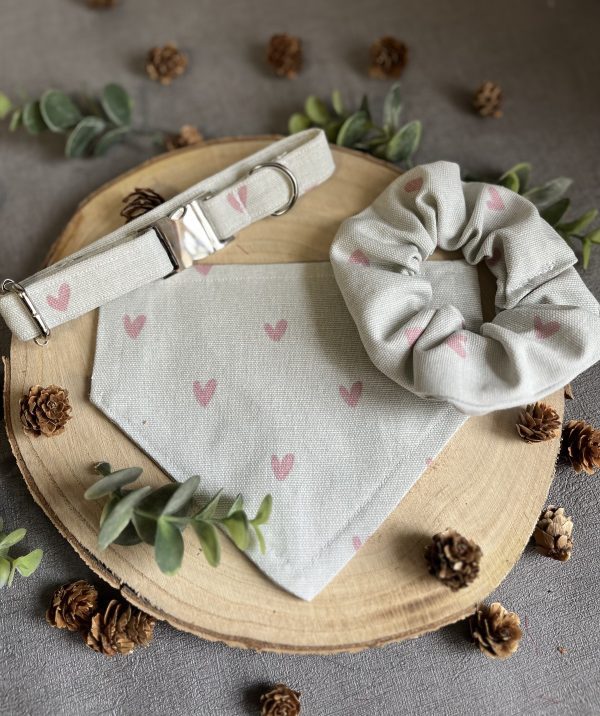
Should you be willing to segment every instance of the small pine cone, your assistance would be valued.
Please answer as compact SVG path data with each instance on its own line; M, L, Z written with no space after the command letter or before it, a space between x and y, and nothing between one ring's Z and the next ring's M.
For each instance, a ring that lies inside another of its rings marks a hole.
M202 143L204 139L203 135L199 132L197 128L191 125L183 125L178 134L167 137L165 144L168 151L172 151L177 149Z
M125 205L119 214L125 219L125 224L145 214L166 201L160 194L149 188L135 188L134 191L127 195L122 201Z
M483 117L499 118L503 115L501 107L503 98L502 90L500 86L490 81L486 81L476 92L473 99L473 105L476 111Z
M426 547L425 556L429 566L429 572L453 590L457 590L473 582L479 573L479 564L482 554L480 547L474 542L466 538L456 531L449 529L441 533L434 535L432 543Z
M113 599L109 603L104 612L97 612L93 617L88 631L84 633L84 642L92 649L107 656L113 656L117 654L129 654L138 645L147 645L152 638L155 621L152 617L141 612L128 604Z
M261 712L261 716L297 716L300 712L301 707L300 702L300 692L295 691L283 684L276 684L274 688L260 697Z
M370 48L370 60L369 75L374 78L382 79L393 78L399 78L402 74L408 62L408 48L403 42L391 36L384 36L374 42Z
M277 75L289 79L294 79L302 69L303 59L302 46L302 42L300 38L284 33L273 35L270 39L267 48L267 61Z
M53 594L50 606L46 612L46 620L50 625L61 629L65 628L71 631L78 631L88 628L93 614L97 607L98 594L96 588L84 580L79 580L72 583L61 586Z
M24 431L35 436L44 435L50 437L58 435L64 431L66 423L71 417L71 407L68 397L68 391L56 385L51 385L47 387L38 386L31 387L27 395L23 396L20 401L20 417Z
M533 443L545 441L552 439L557 435L561 424L559 415L552 407L542 402L536 402L535 404L531 404L520 411L516 425L517 432L522 439L529 443Z
M573 548L572 534L573 526L572 518L565 515L564 507L548 506L541 514L536 525L533 536L537 551L544 555L560 561L566 561L570 559Z
M152 80L157 81L164 85L168 85L177 77L183 74L187 68L188 64L187 56L180 51L173 43L168 43L162 47L155 47L149 50L146 61L146 71L148 75Z
M496 602L489 605L479 605L476 612L470 619L470 629L473 640L484 654L490 658L505 659L512 655L517 650L522 634L520 626L520 620L517 614L506 610L501 604Z
M97 9L108 9L116 6L119 0L87 0L87 4L92 8Z
M561 457L570 463L576 472L584 471L588 474L593 474L600 466L600 431L582 420L574 420L567 423L564 427L562 435L561 452Z

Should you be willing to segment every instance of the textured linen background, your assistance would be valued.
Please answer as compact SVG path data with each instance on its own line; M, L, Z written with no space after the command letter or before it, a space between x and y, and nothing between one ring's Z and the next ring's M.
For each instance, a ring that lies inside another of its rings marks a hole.
M221 488L231 501L241 491L250 514L254 514L265 494L272 493L275 507L265 533L269 549L262 556L254 543L247 554L278 584L304 599L311 599L329 582L390 513L466 418L448 403L423 400L394 383L375 368L366 353L334 278L330 263L214 267L209 272L192 270L137 290L101 308L90 399L178 481L200 474L203 495L211 495ZM482 321L477 269L462 261L425 263L423 273L433 287L432 306L439 307L455 302L470 330L478 331Z
M251 6L246 0L122 0L122 8L102 14L87 10L79 0L2 0L0 7L0 73L2 89L15 97L22 88L34 96L48 87L97 90L108 81L122 81L135 96L137 116L152 125L175 129L184 122L197 122L208 137L284 130L287 116L299 106L307 94L341 88L357 101L366 90L377 112L388 85L364 77L365 48L377 36L390 31L411 44L411 63L403 81L408 117L424 121L424 139L417 161L454 160L473 171L501 170L520 160L532 160L540 180L563 173L576 179L576 210L600 205L600 172L598 31L600 10L597 0L507 0L496 4L465 0L443 3L436 0L305 0L264 0ZM253 713L261 687L280 679L303 691L304 712L313 716L373 716L380 713L461 716L598 714L600 701L600 632L598 624L600 547L598 480L559 468L549 499L568 506L575 519L576 548L571 562L561 564L542 558L529 548L493 596L521 615L526 627L521 649L506 663L489 662L467 642L463 624L414 640L358 654L322 657L257 654L206 642L160 624L153 645L124 659L104 659L84 648L77 637L49 629L41 617L50 593L59 582L93 576L31 500L2 433L0 437L0 509L9 525L29 527L26 548L43 547L47 553L37 574L0 593L0 713L9 716L90 714L240 716ZM142 148L123 147L102 160L67 161L62 158L63 138L13 136L0 127L0 274L20 278L32 274L81 199L98 186L147 157ZM307 68L296 82L273 80L262 65L264 42L273 31L295 32L306 40ZM147 47L174 39L192 53L190 73L167 89L152 85L140 70ZM471 90L489 76L503 84L506 96L505 116L499 121L482 121L467 110ZM600 366L594 367L574 382L576 402L567 406L567 415L600 423ZM584 279L597 297L600 293L600 254L595 253ZM8 331L0 327L2 353L8 350Z

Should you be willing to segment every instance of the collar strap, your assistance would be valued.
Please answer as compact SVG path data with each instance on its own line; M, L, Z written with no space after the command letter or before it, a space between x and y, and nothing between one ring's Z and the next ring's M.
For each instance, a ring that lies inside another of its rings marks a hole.
M14 335L23 340L33 339L42 345L47 342L54 327L74 319L155 280L166 277L200 262L228 244L240 230L269 215L279 216L290 210L299 197L331 176L335 165L323 130L310 129L281 140L195 185L146 214L20 283L7 279L1 285L0 314Z

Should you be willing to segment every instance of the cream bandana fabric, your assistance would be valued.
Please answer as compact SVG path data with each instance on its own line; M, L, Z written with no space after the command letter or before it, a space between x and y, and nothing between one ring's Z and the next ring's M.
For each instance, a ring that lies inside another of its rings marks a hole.
M101 308L91 398L94 403L177 481L198 473L203 478L202 489L207 495L221 488L231 498L241 491L251 512L267 492L274 496L271 522L266 526L267 552L263 557L254 544L248 554L273 581L302 598L311 599L333 578L390 513L466 418L448 403L423 400L383 375L370 361L337 286L329 263L253 266L201 266L137 290ZM468 329L477 332L482 321L476 269L463 261L427 262L422 272L432 310L454 302ZM352 264L356 272L365 270L360 260Z

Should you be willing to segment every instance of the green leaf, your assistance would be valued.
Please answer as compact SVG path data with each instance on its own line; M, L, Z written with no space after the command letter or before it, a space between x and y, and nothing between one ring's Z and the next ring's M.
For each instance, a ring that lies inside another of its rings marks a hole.
M344 120L342 119L334 119L327 123L324 129L327 139L330 143L334 143L337 137Z
M568 209L570 205L570 199L563 197L540 212L541 217L554 228Z
M513 172L506 173L500 178L499 183L500 185L505 187L516 193L519 193L519 178L517 174Z
M369 102L367 95L363 95L361 102L359 106L359 111L360 111L364 112L369 120L370 122L371 118L371 113L370 109Z
M38 568L43 556L43 551L40 549L36 549L26 555L16 558L13 563L14 568L24 577L28 577Z
M100 529L98 537L98 542L101 549L106 549L121 533L125 529L132 517L134 508L151 492L152 488L148 486L133 491L121 499L108 516Z
M596 245L600 243L600 228L599 228L592 231L586 235L585 239Z
M94 500L107 495L126 485L134 482L139 478L143 471L141 468L135 467L119 470L100 479L84 493L85 500ZM106 462L102 464L108 465Z
M582 262L583 268L585 271L589 267L590 257L591 259L592 242L586 239L582 244Z
M11 570L11 561L4 557L0 557L0 588L1 588L7 585L10 576Z
M226 529L235 544L239 549L244 550L248 547L249 541L249 524L246 514L242 511L238 511L223 519L221 523Z
M137 532L133 524L129 523L121 533L114 541L117 544L125 546L130 546L138 544L142 541ZM100 527L102 526L115 507L124 497L116 494L105 504L100 520Z
M105 477L112 473L112 468L110 464L106 462L99 462L94 465L94 470L101 475Z
M417 119L407 124L399 130L390 140L386 146L385 153L385 157L388 161L397 162L405 161L413 155L419 145L422 131L421 124Z
M519 183L519 190L521 194L526 190L530 177L532 167L530 163L522 162L524 163L519 163L509 169L499 177L498 182L503 185L503 180L510 174L516 175Z
M5 119L11 111L13 107L12 103L8 96L0 91L0 120Z
M265 496L265 497L261 503L255 517L251 522L252 525L261 525L267 523L270 517L272 509L272 496L269 494Z
M389 134L400 129L400 120L403 109L403 106L400 89L400 83L394 83L385 97L383 109L383 124Z
M193 476L177 487L177 488L165 506L162 513L164 515L172 515L186 508L189 504L197 490L201 479L199 476Z
M572 184L572 179L564 177L558 177L539 187L534 188L524 193L524 196L535 204L540 209L546 208L563 196Z
M222 490L219 490L213 497L194 517L194 519L211 519L214 515L216 511L222 494Z
M241 494L238 494L227 512L227 516L230 516L236 512L243 510L244 504L243 498Z
M220 544L215 527L210 523L200 520L193 520L191 524L199 540L205 557L208 563L214 567L218 566L220 559Z
M73 130L68 137L65 148L65 155L70 158L76 158L85 156L88 152L92 143L96 137L104 131L106 124L102 119L94 116L90 116L82 119Z
M338 116L343 117L345 114L345 108L342 96L342 93L338 90L334 90L332 93L332 105L334 110Z
M363 138L368 131L371 125L370 121L365 111L359 110L347 118L342 125L336 139L336 143L341 146L348 147L352 147Z
M16 109L13 113L10 122L9 127L9 131L12 132L16 131L20 124L22 116L22 109Z
M76 125L81 121L82 117L80 110L68 96L62 92L55 90L48 90L42 96L40 100L40 108L43 119L49 129L54 132L63 132Z
M94 156L104 156L110 148L124 140L129 135L131 131L129 127L115 127L117 128L110 129L98 139L94 147L94 151L93 152Z
M23 540L26 535L26 529L21 528L13 531L0 539L0 549L4 550L14 545Z
M183 538L179 529L173 525L165 518L159 518L157 525L155 543L155 555L156 561L161 571L168 575L173 575L178 571L182 563L184 548Z
M119 126L128 126L131 122L131 112L133 103L129 95L123 87L117 84L113 83L105 86L100 97L100 102L103 110L110 121Z
M150 545L154 545L156 536L157 518L153 518L134 510L132 518L132 523L137 533L141 540Z
M325 126L331 117L328 109L324 102L314 95L310 95L305 102L305 113L312 122L320 126Z
M28 102L23 106L21 118L23 125L30 134L36 135L47 129L45 122L41 114L39 102Z
M560 229L566 233L571 234L579 233L585 229L595 220L598 215L598 210L593 209L586 212L578 218L570 222L560 224Z
M288 121L288 130L290 134L294 134L303 131L311 126L311 121L309 117L302 113L295 113L291 115Z
M266 554L266 545L264 537L261 530L257 525L253 525L254 530L258 543L261 554Z

